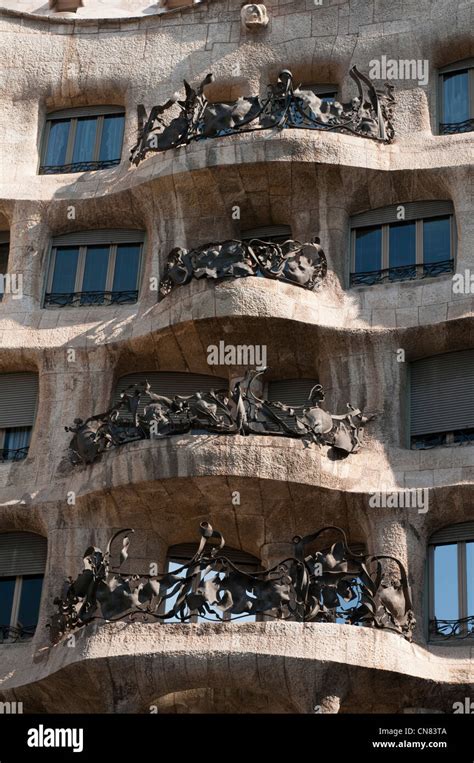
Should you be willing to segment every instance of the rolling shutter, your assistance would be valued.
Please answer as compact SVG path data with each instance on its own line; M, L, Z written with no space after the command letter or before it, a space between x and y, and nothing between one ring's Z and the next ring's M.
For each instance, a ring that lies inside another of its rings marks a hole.
M57 236L52 239L52 247L65 246L81 246L105 244L106 245L126 243L141 243L144 239L144 231L132 229L102 229L98 230L88 230L75 232Z
M154 393L172 398L176 395L188 396L198 392L206 392L222 390L228 390L229 384L228 380L220 377L180 372L150 372L145 371L127 375L119 379L116 385L113 400L114 406L120 399L120 393L133 384L140 384L145 381L149 382ZM150 401L148 397L143 396L139 408L139 413L143 413L144 408Z
M319 382L314 379L303 379L299 378L295 379L278 380L270 382L268 385L267 399L271 402L278 402L293 406L299 406L307 404L311 389Z
M474 427L474 349L435 356L416 361L411 364L411 435L448 432Z
M21 575L26 575L43 574L46 566L47 548L47 539L39 535L27 532L0 533L0 577L11 577Z
M450 526L440 529L431 536L429 542L430 545L437 545L442 544L474 541L474 522L472 521Z
M292 230L290 226L284 225L279 225L275 226L264 226L246 230L241 232L241 241L248 241L252 239L257 239L279 243L292 239Z
M400 222L397 216L397 212L400 206L404 206L405 212L404 221L408 221L449 215L453 214L454 209L451 201L418 201L393 205L373 210L369 210L360 214L351 217L351 229L363 227Z
M91 117L96 116L116 114L125 114L125 110L123 106L83 106L83 107L64 109L48 113L46 118L49 120L54 120L72 118Z
M38 393L38 374L21 372L23 373L0 374L0 429L15 427L24 427L33 426L35 417Z

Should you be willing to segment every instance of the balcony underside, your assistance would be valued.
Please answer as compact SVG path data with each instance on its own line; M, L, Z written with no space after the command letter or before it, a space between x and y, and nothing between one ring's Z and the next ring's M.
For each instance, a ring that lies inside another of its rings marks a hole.
M2 699L23 701L24 712L114 712L148 713L153 704L166 713L178 704L185 713L198 702L198 709L215 702L214 712L236 711L236 704L253 712L286 712L311 713L317 705L327 712L403 712L404 708L421 707L452 713L452 702L470 694L473 678L471 657L472 647L432 648L428 651L405 641L396 635L354 626L288 623L168 625L122 624L91 626L77 635L75 646L68 646L67 638L55 647L43 648L31 655L27 645L8 647L2 656L0 691Z

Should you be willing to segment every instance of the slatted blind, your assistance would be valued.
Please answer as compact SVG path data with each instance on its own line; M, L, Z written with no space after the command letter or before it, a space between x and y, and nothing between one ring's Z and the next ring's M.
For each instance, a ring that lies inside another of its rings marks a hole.
M115 114L124 114L125 110L123 106L118 106L113 105L109 106L87 106L60 110L48 113L46 119L51 120L87 117Z
M442 544L474 541L474 521L471 521L446 527L437 531L431 536L429 541L430 545L435 545Z
M52 243L53 247L64 246L81 246L105 244L106 245L126 243L141 243L144 239L144 231L132 229L101 229L97 230L88 230L75 232L57 236L53 238Z
M33 426L35 417L38 393L38 374L21 372L19 373L0 374L0 429L15 427L22 427Z
M292 230L290 226L284 225L276 225L272 226L263 226L256 228L246 230L241 232L241 241L248 241L252 239L260 239L266 241L270 241L283 242L292 238Z
M220 377L180 372L150 372L145 371L126 375L119 379L115 388L113 400L113 405L120 401L120 393L132 384L140 384L145 381L149 382L154 393L172 398L176 395L191 395L197 392L206 392L222 390L228 390L229 384L228 380ZM143 396L139 409L139 413L143 413L144 408L150 401L148 397Z
M271 402L279 402L293 406L299 406L307 403L311 389L319 382L314 379L299 379L294 379L276 380L269 383L268 386L267 399Z
M251 568L246 571L256 571L261 569L260 560L244 551L224 546L221 554L226 557L240 568ZM183 564L189 561L194 555L198 548L198 542L193 543L183 543L172 546L168 549L167 560Z
M400 222L397 215L400 206L403 206L405 210L405 215L403 219L406 221L449 215L453 214L453 205L451 201L418 201L388 206L379 209L369 210L360 214L351 217L351 227L353 229L362 227Z
M474 349L444 354L416 361L411 364L411 435L418 435L447 432L474 427Z
M26 532L10 532L0 534L0 577L11 577L21 575L26 575L43 574L45 570L47 553L47 539L37 534Z

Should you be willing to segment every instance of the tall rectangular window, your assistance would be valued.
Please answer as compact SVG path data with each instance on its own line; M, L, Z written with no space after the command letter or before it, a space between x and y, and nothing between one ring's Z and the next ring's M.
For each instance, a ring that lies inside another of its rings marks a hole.
M53 306L60 307L70 305L84 306L114 304L122 304L136 302L138 298L138 285L141 255L144 235L141 231L117 230L119 231L89 231L56 237L53 242L47 288L45 298L45 306Z
M33 637L38 621L47 551L47 542L45 538L36 534L27 532L9 532L0 534L0 642L22 640Z
M83 109L71 109L53 113L47 116L40 170L40 174L69 173L104 169L120 164L123 139L125 114L122 107L111 106L107 107L87 107Z
M474 131L474 58L466 61L451 65L440 71L440 123L439 130L441 134L450 134Z
M21 372L0 374L0 462L11 461L20 461L28 455L31 434L35 418L38 394L38 377L36 373Z
M5 289L5 277L8 271L9 245L8 239L8 235L0 233L0 302L3 298L3 296Z

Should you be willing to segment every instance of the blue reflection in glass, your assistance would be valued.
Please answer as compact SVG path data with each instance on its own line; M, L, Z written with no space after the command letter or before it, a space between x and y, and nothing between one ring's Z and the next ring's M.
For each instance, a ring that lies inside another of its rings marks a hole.
M455 620L459 618L458 599L458 577L457 554L457 544L446 544L448 545L436 546L434 550L434 616L439 619L444 620Z
M382 259L382 232L381 227L374 227L372 228L361 228L356 230L355 255L355 273L359 273L377 271L381 271Z
M87 118L79 118L77 122L72 162L75 163L91 162L94 158L94 153L96 137L97 117Z
M11 577L7 578L0 578L0 626L10 626L11 616L13 601L16 579L15 577Z
M414 278L416 274L415 262L416 263L416 222L401 222L389 225L389 269L404 267L406 270L399 272L390 272L389 276L390 280L401 280L405 278ZM412 265L414 267L406 267Z
M34 629L37 624L40 606L43 579L43 575L31 575L22 577L22 583L20 603L18 615L18 620L16 627L21 628Z
M6 460L20 460L27 456L27 449L29 446L32 428L30 427L16 427L14 428L10 428L5 431L3 458Z
M446 261L451 259L450 216L423 220L423 259L426 264Z
M468 542L466 545L466 563L467 585L467 616L474 616L474 542Z
M70 120L65 120L51 121L48 143L44 163L45 166L56 166L65 164L70 125Z
M459 123L469 119L469 79L468 70L443 75L443 102L444 108L443 123Z
M99 161L109 161L120 160L122 148L124 127L124 114L116 114L110 115L104 117L99 157Z
M104 296L103 292L105 291L109 258L109 246L104 246L96 245L87 247L83 280L81 292L101 292L101 294L95 294L88 295L84 294L81 298L81 304L101 304L104 300Z
M55 265L51 291L55 294L70 294L74 292L79 251L79 247L58 247L56 251ZM65 297L64 305L68 299Z
M135 291L137 286L140 252L140 244L119 244L117 248L113 284L113 292ZM131 299L135 299L137 295L131 295Z

